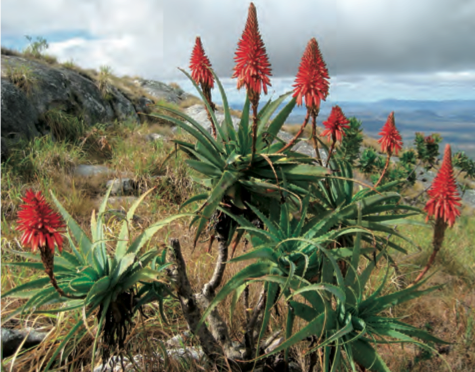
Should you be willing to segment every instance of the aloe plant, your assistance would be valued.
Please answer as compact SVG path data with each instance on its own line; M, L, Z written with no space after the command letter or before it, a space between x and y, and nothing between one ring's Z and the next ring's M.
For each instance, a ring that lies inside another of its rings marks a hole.
M285 351L288 356L289 348L310 336L315 336L319 341L310 348L309 353L321 348L324 352L324 371L347 370L357 371L356 364L376 372L389 372L388 367L372 345L392 342L412 343L428 350L435 351L423 342L448 343L422 330L380 313L387 309L411 300L437 289L441 286L420 290L425 281L397 292L380 296L387 283L389 266L382 282L374 292L367 294L366 288L377 263L384 257L388 258L386 250L381 251L366 267L362 272L358 273L361 257L370 254L375 248L361 248L362 237L366 229L354 227L332 230L332 216L338 215L340 210L307 219L307 209L303 210L300 218L291 217L289 206L286 202L280 206L280 212L274 209L268 218L252 207L266 225L266 230L257 229L241 217L230 214L249 234L254 248L248 253L234 259L230 263L246 260L257 259L232 277L223 287L203 315L202 322L214 308L230 294L235 293L230 308L231 318L238 300L246 286L254 282L264 282L267 293L267 298L258 341L263 337L268 326L272 309L282 293L287 304L286 340L270 354ZM332 249L331 245L337 237L355 233L354 245ZM363 202L357 201L357 226L362 226ZM297 332L293 333L295 317L302 318L307 324ZM349 268L345 274L339 269L338 260L346 260ZM297 296L303 297L308 303L298 302ZM259 359L270 356L269 355L255 355Z
M52 286L48 277L32 280L3 293L2 298L8 297L25 298L29 300L9 317L35 308L37 313L54 313L84 309L86 318L99 309L97 316L98 325L93 348L93 366L95 351L100 334L107 345L123 347L126 334L122 330L129 324L136 309L152 295L161 300L166 293L153 285L159 275L167 266L158 249L151 249L140 255L141 250L156 232L173 221L189 214L178 214L153 224L146 229L134 240L130 240L129 227L136 209L140 203L153 189L145 193L132 205L121 227L113 254L109 255L106 243L111 241L105 237L103 218L111 189L110 187L96 215L94 210L91 219L91 240L63 207L51 192L52 198L69 229L67 237L72 252L63 251L62 255L55 257L54 268L58 287L69 297L64 297ZM67 334L55 351L46 367L45 371L49 369L57 356L78 332L81 338L86 332L83 317ZM21 252L13 252L33 262L14 262L5 264L43 270L43 265L40 261L40 257L31 253ZM140 291L136 294L135 287L141 283L148 283ZM45 305L61 305L54 309L40 310ZM120 314L120 320L112 316L113 312ZM103 356L107 357L109 348L105 347ZM153 268L146 267L153 262Z
M239 210L246 210L246 202L264 205L263 197L267 201L280 198L284 178L288 184L312 182L330 173L328 169L315 165L315 159L287 150L278 153L286 144L276 136L295 105L296 99L292 98L268 125L269 120L279 106L283 103L290 93L285 94L273 101L269 100L257 115L256 153L252 154L252 127L249 120L250 102L248 97L243 108L240 124L236 131L233 126L229 107L225 92L217 76L213 73L221 93L225 118L223 122L219 123L203 92L187 73L183 71L192 82L203 99L217 132L216 140L194 119L179 111L165 106L160 108L177 116L181 120L165 115L155 115L184 129L196 139L196 144L178 140L174 141L181 150L191 156L186 163L204 177L198 181L210 191L193 197L184 204L202 200L206 200L197 211L201 214L195 218L193 223L198 222L195 242L222 201L226 200ZM297 191L296 196L301 197L306 196Z

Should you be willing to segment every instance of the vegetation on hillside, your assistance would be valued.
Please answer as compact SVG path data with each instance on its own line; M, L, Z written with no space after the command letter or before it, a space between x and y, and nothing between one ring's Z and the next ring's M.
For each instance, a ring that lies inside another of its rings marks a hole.
M244 370L287 370L292 362L309 371L467 371L475 368L474 219L471 210L461 211L455 177L474 178L474 162L462 154L445 149L443 162L438 162L440 137L417 135L414 148L403 148L392 112L374 148L364 146L360 121L349 118L337 107L325 122L325 133L315 126L321 101L328 95L328 72L315 39L310 40L302 57L294 91L277 98L258 110L261 93L269 83L270 66L258 28L256 10L251 2L248 21L238 47L235 76L248 93L237 130L233 127L225 93L198 38L192 57L192 75L184 73L193 81L209 115L211 133L175 105L159 101L146 123L127 121L85 127L80 119L52 109L44 115L52 132L47 136L17 143L2 166L2 327L32 327L50 330L48 337L33 351L21 351L2 360L2 368L18 371L48 370L91 371L100 359L105 364L111 355L118 355L121 363L132 363L135 370ZM306 104L307 117L289 142L277 138L295 104ZM189 329L190 334L180 345L204 354L197 359L170 357L165 342ZM105 183L111 178L133 178L135 199L112 197ZM416 165L438 173L432 187L413 195ZM81 178L74 172L78 164L106 165L112 172ZM106 96L115 79L107 67L97 74L99 87ZM315 151L315 157L291 151L306 132ZM223 102L224 122L217 122L211 92L215 84ZM48 43L39 38L27 53L38 59ZM150 142L146 135L160 133L164 137ZM367 175L375 187L356 173ZM390 162L393 155L399 155L399 162ZM272 116L283 102L284 108Z

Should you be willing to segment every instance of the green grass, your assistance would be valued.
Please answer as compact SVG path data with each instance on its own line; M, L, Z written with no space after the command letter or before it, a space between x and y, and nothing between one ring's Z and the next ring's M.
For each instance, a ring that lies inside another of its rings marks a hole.
M75 115L69 114L61 109L50 109L43 114L44 119L50 128L55 139L59 141L65 141L74 143L79 141L86 134L87 126L82 118Z

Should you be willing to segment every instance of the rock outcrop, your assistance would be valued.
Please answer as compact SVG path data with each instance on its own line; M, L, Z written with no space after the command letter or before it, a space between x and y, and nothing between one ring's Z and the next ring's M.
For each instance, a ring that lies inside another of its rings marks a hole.
M133 95L118 88L112 84L108 87L107 94L102 94L95 80L86 74L63 67L50 65L21 57L8 55L2 55L1 94L1 117L2 161L8 155L7 142L3 139L30 138L48 133L50 128L44 115L50 110L58 110L75 117L79 117L88 125L112 122L116 120L132 120L139 123L141 119L139 113L150 113L150 105L154 103L146 95L176 103L188 97L178 86L174 88L162 83L149 80L137 81L136 84L143 87L141 95ZM20 88L11 81L13 71L23 71L28 81L29 90Z

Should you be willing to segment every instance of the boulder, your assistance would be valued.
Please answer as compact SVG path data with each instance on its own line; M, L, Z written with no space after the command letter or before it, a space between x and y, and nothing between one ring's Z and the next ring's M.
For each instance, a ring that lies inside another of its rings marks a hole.
M191 106L185 110L185 114L186 114L198 122L204 128L211 131L211 126L210 122L208 118L208 114L203 105L199 104ZM237 130L240 122L240 119L234 116L231 116L234 128ZM216 118L218 122L222 123L225 117L223 113L215 112Z
M1 136L7 138L14 138L20 136L29 139L40 134L38 129L39 125L39 113L35 106L30 101L24 92L18 88L7 79L1 78Z
M93 125L99 123L111 123L117 120L121 121L128 120L138 123L148 118L138 114L150 114L153 101L144 96L138 96L131 97L125 92L113 85L108 86L107 94L102 94L95 80L86 74L59 66L55 66L14 55L1 55L1 63L2 79L1 84L1 132L3 138L15 138L20 137L29 139L36 136L49 133L49 127L46 113L51 110L58 110L75 117L79 117L88 125ZM154 97L176 103L188 96L179 88L173 88L163 83L150 80L145 80L140 83L144 88L144 93L149 92ZM9 72L14 69L24 69L30 76L30 87L27 91L18 87L10 81ZM1 159L5 158L4 151Z
M164 100L171 103L178 104L189 96L180 88L175 88L168 85L164 83L158 81L142 79L138 79L134 82L143 89L149 94L154 97L158 100Z
M17 351L20 346L24 349L33 347L39 344L44 340L48 333L49 332L40 332L31 328L24 329L20 330L3 328L2 326L1 331L1 337L2 357L8 357L12 355Z
M2 162L7 160L10 155L10 152L7 144L5 139L2 136L1 139L1 160Z

